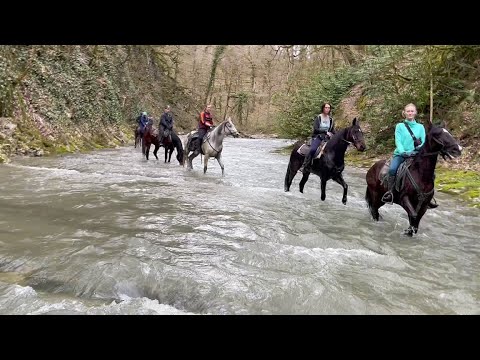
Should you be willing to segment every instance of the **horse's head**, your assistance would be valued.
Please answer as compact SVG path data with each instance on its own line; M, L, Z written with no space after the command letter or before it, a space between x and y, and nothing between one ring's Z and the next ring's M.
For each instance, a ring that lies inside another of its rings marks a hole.
M235 126L231 120L230 116L226 121L225 124L225 133L226 135L230 135L230 134L235 137L238 137L239 134Z
M184 152L178 152L177 150L177 154L176 157L178 161L181 166L184 166Z
M362 151L362 152L366 150L366 145L364 139L363 133L360 127L359 120L356 119L358 118L354 118L353 122L352 120L352 125L347 132L346 136L346 140L349 142L353 143L353 144L358 151Z
M447 155L451 160L453 157L457 157L461 155L462 147L458 143L458 142L450 133L446 128L445 122L438 126L434 125L429 122L427 125L427 139L431 152L439 151L445 160Z

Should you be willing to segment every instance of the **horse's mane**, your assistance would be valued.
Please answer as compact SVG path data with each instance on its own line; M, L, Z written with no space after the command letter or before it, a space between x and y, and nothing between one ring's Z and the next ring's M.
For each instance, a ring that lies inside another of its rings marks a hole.
M348 129L350 129L351 125L350 127L340 129L333 135L327 143L326 148L327 149L335 147L341 140L345 138L345 134Z
M177 149L177 153L178 152L180 148L183 152L183 145L181 140L179 136L174 132L171 133L172 145Z

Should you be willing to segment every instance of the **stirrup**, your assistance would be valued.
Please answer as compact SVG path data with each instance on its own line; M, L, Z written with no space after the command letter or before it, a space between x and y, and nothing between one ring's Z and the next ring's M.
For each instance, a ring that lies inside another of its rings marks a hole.
M428 203L427 207L431 209L433 209L438 207L438 205L435 199L432 196L432 200Z

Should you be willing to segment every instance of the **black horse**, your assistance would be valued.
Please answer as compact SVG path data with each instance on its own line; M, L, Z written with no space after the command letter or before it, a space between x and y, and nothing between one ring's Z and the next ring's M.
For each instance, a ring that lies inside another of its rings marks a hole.
M184 152L183 145L181 140L176 133L172 131L171 134L170 139L166 138L163 140L162 144L165 148L165 163L167 163L167 152L168 154L168 163L170 163L171 157L174 150L175 148L177 152L177 153L176 157L180 164L180 165L184 166Z
M398 169L396 185L393 191L393 202L403 207L408 215L410 227L403 233L409 236L413 236L413 233L417 233L420 221L427 209L428 205L434 194L434 171L436 166L438 154L441 154L445 159L460 156L462 148L453 137L445 128L445 122L438 126L428 123L426 128L427 133L425 142L416 156L405 161ZM383 195L387 192L387 184L383 181L385 176L388 171L388 167L385 160L380 160L373 165L368 171L366 175L367 186L365 198L367 202L370 213L374 220L378 221L380 216L378 210L384 204L381 200Z
M348 145L353 144L358 151L364 151L366 148L362 131L359 124L359 120L355 117L351 126L336 132L326 144L320 159L314 159L310 171L320 177L321 181L321 200L324 201L326 197L325 191L327 182L330 178L340 184L344 190L342 199L342 203L346 205L348 185L345 182L342 175L344 168L344 157ZM299 140L294 146L290 158L285 178L284 190L289 191L293 179L303 163L304 159L304 155L299 154L297 150L305 143ZM300 192L303 192L304 186L309 177L310 172L304 173L299 185Z

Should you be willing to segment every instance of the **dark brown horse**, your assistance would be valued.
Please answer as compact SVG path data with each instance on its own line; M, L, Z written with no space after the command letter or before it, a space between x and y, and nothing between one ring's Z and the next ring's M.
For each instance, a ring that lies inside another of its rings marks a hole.
M403 232L407 235L413 237L413 233L417 233L420 221L427 209L428 205L434 194L434 171L436 166L438 154L441 154L445 159L460 156L462 148L453 137L445 128L445 123L437 127L428 122L426 129L427 131L425 142L418 153L410 160L405 161L399 168L397 175L398 179L403 178L403 185L393 190L393 202L403 207L408 215L410 227ZM378 210L384 204L381 200L383 195L387 192L387 184L382 181L385 175L388 171L388 166L386 166L386 160L380 160L373 165L368 171L366 175L367 186L365 198L367 202L370 213L374 220L378 221L380 216ZM404 164L409 164L408 167L402 166Z
M332 137L326 144L320 159L314 159L310 171L320 177L321 181L321 200L324 201L326 197L326 183L330 178L340 184L344 190L343 192L342 203L346 205L348 185L344 181L342 173L344 169L344 158L348 145L353 144L358 151L364 151L366 148L362 131L357 118L353 119L352 126L338 131ZM299 148L306 142L298 141L294 146L290 158L285 178L284 190L289 191L293 179L303 163L305 156L298 153ZM309 177L310 173L308 172L303 175L299 185L299 190L303 193L304 186Z
M167 163L167 157L169 163L174 149L178 150L176 158L183 167L184 163L184 152L182 143L179 137L172 131L170 134L163 138L162 142L160 142L160 137L157 129L153 128L153 124L149 123L146 128L144 135L143 134L142 152L145 156L147 161L149 159L149 155L150 147L153 143L154 149L153 154L158 161L157 153L160 146L164 146L165 150L165 163Z
M150 122L146 125L143 135L142 140L142 154L145 156L147 161L149 158L149 153L152 142L155 146L154 154L158 161L158 157L156 155L157 150L158 152L159 144L157 147L158 139L158 130L157 130L153 128L153 124L154 123Z

